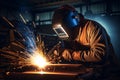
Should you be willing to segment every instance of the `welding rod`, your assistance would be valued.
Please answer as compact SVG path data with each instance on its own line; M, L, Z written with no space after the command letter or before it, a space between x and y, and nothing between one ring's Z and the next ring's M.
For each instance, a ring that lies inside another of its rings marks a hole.
M57 45L58 46L62 43L60 42L55 45L54 46L47 54L49 55L50 54L54 51L52 50L55 50L56 47L57 49Z

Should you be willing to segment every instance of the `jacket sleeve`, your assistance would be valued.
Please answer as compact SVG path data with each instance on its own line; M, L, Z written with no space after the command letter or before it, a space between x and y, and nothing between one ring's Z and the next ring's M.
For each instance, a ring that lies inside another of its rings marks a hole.
M74 60L79 60L85 62L100 62L105 60L108 54L107 52L108 48L108 39L109 35L108 37L107 33L103 27L101 27L101 25L95 22L96 23L90 22L89 22L85 30L85 35L87 36L80 36L83 38L86 40L87 40L87 46L90 46L90 48L91 49L87 50L74 51L72 55ZM83 40L82 44L85 46L86 46L86 44Z

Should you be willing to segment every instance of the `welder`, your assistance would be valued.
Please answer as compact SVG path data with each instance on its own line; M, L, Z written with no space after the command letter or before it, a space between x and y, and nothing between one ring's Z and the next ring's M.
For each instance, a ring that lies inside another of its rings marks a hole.
M72 63L73 62L81 63L85 64L84 63L90 66L94 66L98 65L102 66L102 70L106 68L106 66L111 65L115 65L116 59L113 47L111 43L110 38L108 34L104 28L97 22L92 20L86 19L85 19L83 15L77 12L77 10L72 6L68 5L64 5L57 9L56 9L53 15L52 20L52 27L53 29L61 40L62 45L60 45L64 48L61 54L62 58L67 61Z

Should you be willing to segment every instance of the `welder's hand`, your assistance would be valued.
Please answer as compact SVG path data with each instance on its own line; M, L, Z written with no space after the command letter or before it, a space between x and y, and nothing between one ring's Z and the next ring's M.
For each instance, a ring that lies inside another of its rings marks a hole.
M62 57L66 60L71 61L72 59L72 58L71 54L69 50L65 49L62 54Z
M54 53L50 56L49 61L54 64L59 63L61 63L61 57L59 52L61 52L55 49L53 52Z
M75 60L79 61L80 59L80 51L74 51L72 55L73 59L74 60Z

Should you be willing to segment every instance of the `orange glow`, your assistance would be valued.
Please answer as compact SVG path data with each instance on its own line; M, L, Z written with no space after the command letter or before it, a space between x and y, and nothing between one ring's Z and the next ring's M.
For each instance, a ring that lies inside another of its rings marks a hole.
M39 67L40 68L45 68L45 66L49 64L46 60L47 59L43 57L43 55L37 52L36 52L30 57L31 63L31 64Z

